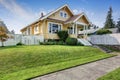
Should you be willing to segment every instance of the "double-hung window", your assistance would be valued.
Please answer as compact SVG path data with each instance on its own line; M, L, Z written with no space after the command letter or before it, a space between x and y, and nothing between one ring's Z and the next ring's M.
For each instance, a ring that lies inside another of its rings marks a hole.
M48 30L49 28L48 32L49 30L49 33L56 33L61 30L61 24L53 23L49 23Z
M60 11L60 16L64 18L67 18L67 13L64 11Z

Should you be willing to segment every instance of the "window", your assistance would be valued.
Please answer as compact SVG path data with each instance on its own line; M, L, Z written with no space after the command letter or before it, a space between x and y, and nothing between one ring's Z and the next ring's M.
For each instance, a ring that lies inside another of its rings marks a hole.
M68 27L68 34L72 34L73 32L73 28L72 27Z
M71 27L68 27L68 34L72 34L76 33L75 32L75 28ZM73 29L74 29L74 33L73 33Z
M66 18L67 17L67 13L63 11L60 11L60 16L64 18Z
M61 25L56 23L49 23L49 29L48 27L49 31L48 29L49 33L56 33L61 30Z
M68 17L67 16L67 13L64 13L64 18Z
M35 32L38 32L39 28L39 26L37 24L34 29Z
M62 18L63 16L63 12L61 10L60 15Z

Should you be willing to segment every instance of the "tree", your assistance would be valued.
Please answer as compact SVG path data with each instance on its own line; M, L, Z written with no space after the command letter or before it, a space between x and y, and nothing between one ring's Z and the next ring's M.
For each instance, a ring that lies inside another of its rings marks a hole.
M56 34L59 36L60 40L65 42L68 37L68 32L66 31L60 31Z
M112 7L110 7L108 12L107 15L105 23L104 28L108 29L111 28L115 28L115 23L112 18L112 14L113 10L112 12Z
M118 28L118 32L120 32L120 17L117 22L116 28L117 27Z
M15 34L15 31L13 30L12 29L11 34Z
M0 40L2 43L2 47L4 47L4 43L3 42L7 40L9 37L6 32L6 29L4 27L0 26Z

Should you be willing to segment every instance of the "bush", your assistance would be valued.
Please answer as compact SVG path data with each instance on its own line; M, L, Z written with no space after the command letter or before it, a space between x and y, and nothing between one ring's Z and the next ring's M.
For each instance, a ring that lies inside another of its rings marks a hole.
M25 45L21 42L20 42L15 45Z
M112 33L110 30L106 29L101 29L96 32L97 35L108 34Z
M85 46L80 42L78 42L77 45L80 46Z
M60 40L65 42L68 37L68 32L66 31L60 31L56 34L59 36Z
M67 38L66 40L66 44L69 45L77 45L77 39L75 38Z
M56 42L56 40L54 39L48 39L48 42Z
M56 43L58 44L56 45L62 45L66 44L62 41L60 41Z

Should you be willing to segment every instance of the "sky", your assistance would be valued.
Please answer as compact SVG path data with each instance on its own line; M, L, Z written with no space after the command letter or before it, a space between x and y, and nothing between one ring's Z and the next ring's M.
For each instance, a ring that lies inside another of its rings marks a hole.
M51 11L52 11L65 4L68 4L71 9L73 10L74 14L78 14L82 12L85 12L87 15L90 21L94 24L100 27L103 27L106 17L108 11L110 6L113 8L113 17L114 21L117 21L120 16L120 0L0 0L0 18L7 26L10 31L13 30L16 32L14 33L20 34L20 29L21 29L31 23L37 20L40 16L40 15L42 11L45 15L46 14Z

